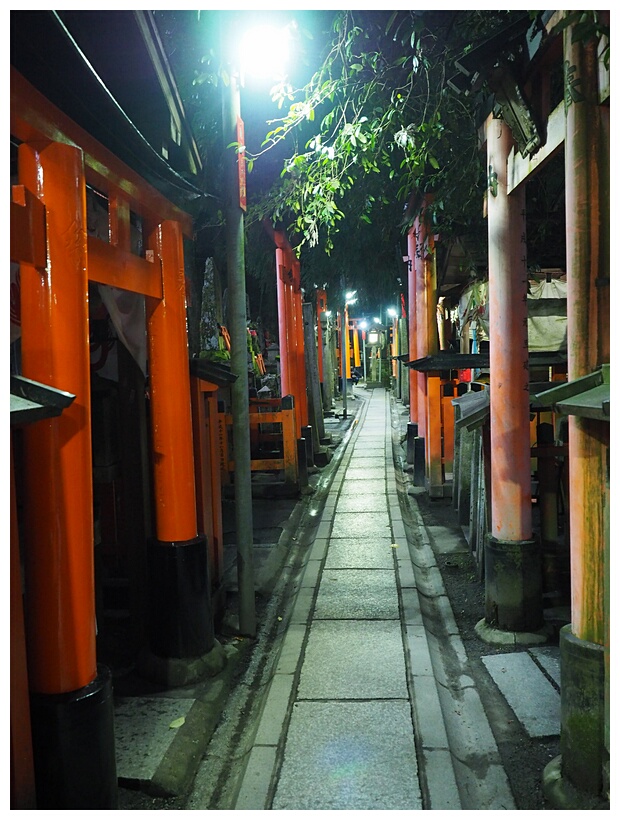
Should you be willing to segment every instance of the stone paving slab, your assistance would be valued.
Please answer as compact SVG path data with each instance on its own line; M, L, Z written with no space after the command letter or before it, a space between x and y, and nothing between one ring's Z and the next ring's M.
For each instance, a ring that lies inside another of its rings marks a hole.
M340 491L339 500L340 500L345 496L353 495L358 496L366 491L369 482L366 479L364 484L361 478L349 482L347 474L347 480L342 483ZM386 483L384 477L382 476L379 478L372 480L372 488L373 492L386 493Z
M346 513L362 513L383 512L386 508L386 497L384 492L365 492L360 494L342 495L338 501L337 508L337 514Z
M516 652L482 657L482 661L530 737L543 737L560 734L560 694L545 677L527 652Z
M311 625L299 682L298 699L358 699L407 698L406 673L400 625L399 621L315 621Z
M314 619L399 619L398 598L394 571L378 569L325 569L321 578L314 615Z
M468 552L470 549L463 535L462 531L442 526L427 526L426 529L433 541L434 547L434 552L438 554L446 554L458 552Z
M348 467L346 473L346 483L353 481L363 481L370 485L372 484L372 472L366 467Z
M272 746L255 746L251 751L241 788L235 804L235 810L262 810L267 809L267 798L276 761L276 748Z
M547 647L534 647L528 649L529 653L544 669L557 685L559 688L561 685L560 655L559 646L551 646Z
M384 505L384 512L341 513L337 507L331 534L332 538L353 538L363 537L367 538L390 537L391 533L389 517Z
M391 538L347 539L331 539L328 555L325 564L326 569L334 568L393 569L393 550Z
M288 733L281 772L272 808L276 810L421 810L422 802L417 775L417 764L409 702L403 701L337 702L335 703L302 702L295 704Z

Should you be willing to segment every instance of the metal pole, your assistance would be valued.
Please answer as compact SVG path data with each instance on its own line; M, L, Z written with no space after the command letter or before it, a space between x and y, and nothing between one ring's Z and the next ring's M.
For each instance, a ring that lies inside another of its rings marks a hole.
M251 637L256 635L256 625L253 556L253 533L248 368L244 235L244 217L240 202L238 179L238 159L235 151L227 150L226 155L227 186L226 217L226 243L228 282L228 319L231 342L231 372L237 377L231 388L233 427L233 444L235 468L235 512L239 601L239 629L241 634ZM238 74L231 70L229 87L224 102L224 145L237 141L237 125L240 118L240 95Z

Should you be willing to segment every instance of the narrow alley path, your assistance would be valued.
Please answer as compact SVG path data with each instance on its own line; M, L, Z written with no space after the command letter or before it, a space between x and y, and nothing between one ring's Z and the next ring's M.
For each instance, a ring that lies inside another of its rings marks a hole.
M232 688L223 680L160 693L152 700L158 708L129 699L128 750L143 760L144 746L136 742L136 705L149 714L149 745L155 735L155 714L165 702L177 714L188 713L187 734L171 739L169 720L156 718L169 750L154 756L155 775L143 776L145 790L156 794L162 771L168 772L167 782L181 782L192 767L219 691L228 691L224 712L197 769L190 793L158 806L124 789L126 808L152 807L223 810L505 810L543 806L538 791L547 753L555 751L559 729L559 660L557 647L476 646L473 658L466 650L437 561L450 555L455 563L470 552L459 527L425 523L402 458L407 414L389 392L375 388L356 391L354 418L335 467L323 489L320 503L306 505L306 518L290 534L291 548L262 617L264 625L248 658L250 663ZM118 774L129 784L129 767L124 763Z
M303 586L316 591L316 597L301 596L293 613L281 658L263 714L236 808L311 809L422 809L408 681L407 663L400 617L398 574L399 550L406 553L406 539L396 491L391 448L390 412L385 390L375 389L363 411L331 488L304 574ZM269 760L276 778L275 790L262 795L256 787ZM283 694L292 698L291 718L278 724L272 714L282 702ZM281 740L277 728L287 733L280 766L276 749Z
M234 805L239 810L412 809L462 809L462 805L446 732L399 499L394 463L389 393L376 388L365 395L347 448L335 476L311 547ZM499 773L483 806L479 792L474 798L478 808L514 808L506 779ZM490 772L485 742L477 752ZM484 726L476 726L476 741L485 736Z

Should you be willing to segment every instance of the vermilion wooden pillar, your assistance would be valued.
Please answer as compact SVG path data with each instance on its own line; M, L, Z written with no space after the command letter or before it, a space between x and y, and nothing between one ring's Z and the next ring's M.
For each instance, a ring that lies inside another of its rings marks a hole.
M317 320L317 338L318 360L318 371L320 384L323 384L324 378L324 351L323 332L321 318L322 313L326 312L327 308L327 293L323 290L317 290L317 306L316 310Z
M197 531L196 498L185 299L182 236L180 225L173 221L164 221L150 234L148 244L161 268L163 299L147 299L147 320L151 406L151 431L156 534L149 547L150 647L154 656L167 660L171 658L188 659L202 657L214 647L214 633L210 604L206 537ZM156 676L166 678L165 663Z
M275 252L276 256L276 277L278 312L279 346L281 396L292 395L290 380L289 357L289 346L287 314L287 271L285 253L283 249L278 247Z
M407 234L408 260L408 336L409 360L415 360L417 356L417 321L416 298L416 276L414 264L416 253L416 227L412 227ZM409 381L409 399L410 421L417 426L413 435L417 435L418 429L417 374L411 371Z
M542 627L542 586L539 548L532 539L528 348L527 335L527 251L525 231L525 192L523 186L508 194L508 157L514 141L508 125L500 119L490 118L487 124L487 163L489 170L488 213L489 277L491 478L491 530L485 554L486 620L488 625L507 631L532 632Z
M24 431L27 503L39 512L36 520L25 522L24 535L28 544L28 597L29 671L32 691L51 693L76 690L96 677L91 438L90 413L90 357L88 327L88 292L85 214L85 186L81 151L53 143L40 151L28 145L19 146L20 179L44 201L47 211L48 267L43 275L29 265L22 265L22 352L23 376L77 395L73 403L61 417L38 423ZM57 577L67 593L60 596L51 581Z
M277 280L279 336L281 374L281 396L290 395L294 397L297 431L300 435L303 428L308 424L308 405L306 387L306 376L302 298L299 261L294 256L292 248L281 231L270 231L276 245L276 276Z
M298 418L301 428L305 428L308 424L307 378L306 373L303 313L302 291L301 287L300 266L299 260L292 258L293 280L293 303L294 307L296 340L295 351L295 370L297 382L296 403L299 407Z
M182 236L178 222L163 222L150 239L160 263L163 288L163 300L149 300L148 311L149 375L150 379L154 483L155 497L156 529L158 540L169 542L191 540L197 536L196 503L193 457L193 449L185 304L185 289L183 265Z
M441 389L440 372L430 371L425 374L426 384L426 463L427 485L430 497L442 497L444 493L442 446ZM425 222L424 229L424 243L422 249L426 312L425 316L426 332L426 355L432 356L438 353L436 261L434 235ZM430 204L431 196L427 195L426 204Z
M560 632L562 708L561 712L560 757L545 769L545 792L555 806L564 806L568 794L571 808L588 807L592 797L608 799L610 783L609 597L609 572L610 422L569 415L568 453L570 496L571 623ZM567 275L567 337L569 382L584 376L610 360L609 317L610 246L609 227L609 108L599 102L597 41L579 38L571 25L564 33L564 67L566 115L565 156Z
M289 389L282 395L293 395L296 415L298 418L300 411L298 407L298 387L296 365L296 355L297 333L295 322L296 317L292 276L292 271L285 281L285 309L286 337L288 342L285 354L287 358L288 374L288 385ZM290 265L288 270L291 271Z
M19 181L43 201L46 209L47 265L43 272L30 265L21 265L22 301L22 375L76 396L73 404L58 418L36 422L24 430L24 507L33 512L23 523L26 588L26 631L38 808L115 808L117 803L111 679L110 671L96 664L96 645L90 391L86 193L82 151L70 145L55 143L32 145L23 142L19 149Z
M427 312L427 294L425 286L424 253L425 233L421 219L417 217L414 225L415 251L413 259L415 280L415 307L417 319L416 340L416 351L415 358L419 359L428 355L428 341L426 316ZM426 436L426 374L417 370L416 375L416 388L418 415L418 437L424 441Z

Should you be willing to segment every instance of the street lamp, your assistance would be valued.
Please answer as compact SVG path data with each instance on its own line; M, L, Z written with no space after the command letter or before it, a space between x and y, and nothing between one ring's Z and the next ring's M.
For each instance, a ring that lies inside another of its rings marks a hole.
M247 206L245 176L245 145L243 121L241 117L240 94L243 72L249 70L249 57L251 52L256 58L256 50L246 47L242 58L233 59L228 71L228 83L223 83L223 125L224 145L235 145L237 150L226 150L225 165L226 199L225 206L227 271L228 275L228 321L231 345L230 356L232 374L236 377L231 387L233 445L235 465L235 515L237 550L237 569L239 593L239 632L250 637L256 636L256 621L253 560L253 534L249 397L244 231L244 214ZM267 54L282 57L284 40L279 41L278 48L269 47L265 32L261 30L259 37L255 32L248 32L248 41L257 46L267 46ZM222 33L221 46L225 55L235 33L232 29ZM266 63L266 53L262 52L260 58L255 59L256 65L263 67Z
M241 77L245 77L246 73L256 79L271 80L281 75L288 61L289 53L290 32L288 26L278 27L267 25L263 25L250 28L239 40L238 63L241 69Z

